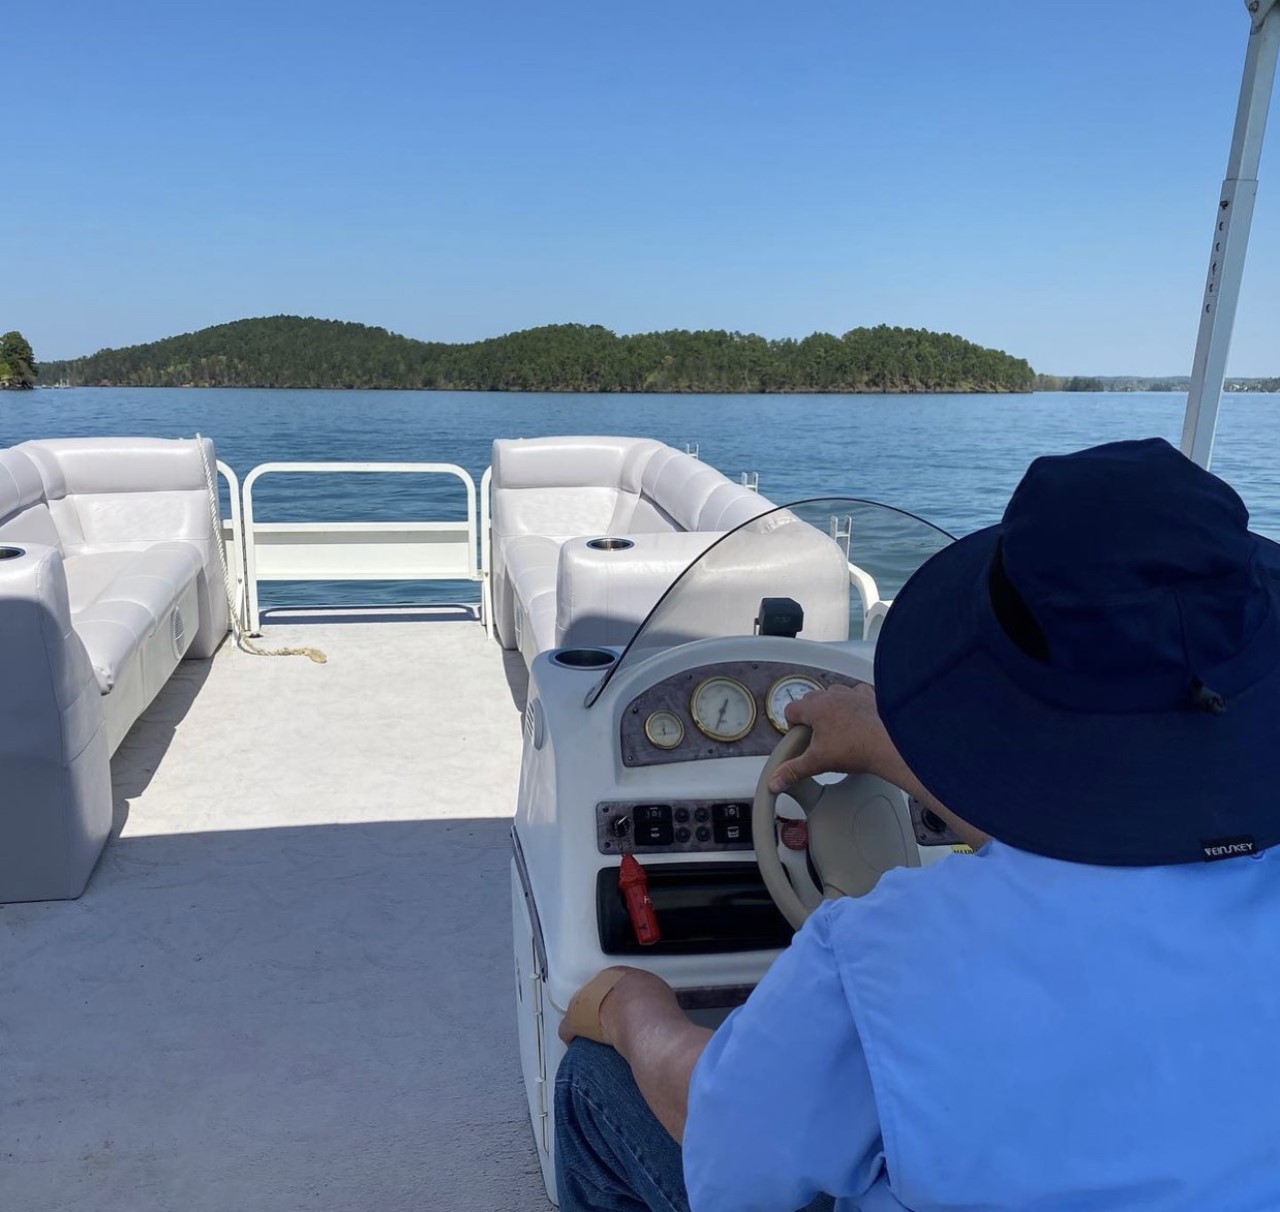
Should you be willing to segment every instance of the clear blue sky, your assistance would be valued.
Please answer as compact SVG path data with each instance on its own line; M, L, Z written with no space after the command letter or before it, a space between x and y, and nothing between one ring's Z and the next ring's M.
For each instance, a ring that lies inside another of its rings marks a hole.
M152 0L10 0L1 91L10 139L0 208L7 269L0 284L0 328L19 327L44 358L72 356L248 316L293 313L367 322L425 339L468 340L553 321L599 322L620 332L708 327L797 336L882 322L951 331L1028 358L1038 370L1063 373L1187 373L1217 191L1223 172L1248 27L1241 0L950 0L556 2L265 0L194 5ZM1268 149L1230 372L1280 375L1280 128Z

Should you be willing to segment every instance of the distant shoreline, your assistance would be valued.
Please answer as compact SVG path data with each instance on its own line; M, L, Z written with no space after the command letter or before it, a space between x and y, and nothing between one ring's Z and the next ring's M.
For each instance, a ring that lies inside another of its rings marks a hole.
M662 396L681 395L693 396L888 395L1017 395L1046 394L1043 389L1017 389L993 387L952 387L932 389L880 388L869 387L849 388L778 388L742 390L680 388L644 389L590 388L408 387L340 384L322 385L224 384L205 383L145 384L99 382L72 384L73 389L114 390L186 390L359 392L363 391L449 394L560 395ZM54 385L36 385L40 390L55 390Z
M1024 360L947 333L885 325L853 328L841 335L813 333L806 337L773 339L737 331L676 329L620 336L600 325L570 324L548 325L467 343L424 342L365 325L297 316L276 316L241 320L141 345L103 350L83 358L43 364L43 373L72 383L122 387L171 386L478 391L649 394L980 393L1029 391L1036 383L1035 370Z
M1116 395L1159 394L1186 396L1188 388L1157 388L1106 386L1088 390L1038 387L1024 390L997 388L950 388L928 389L876 388L837 389L797 388L735 391L685 388L670 390L477 388L455 387L443 388L335 385L243 385L190 383L174 384L83 383L71 385L74 389L103 390L173 390L362 392L437 394L475 394L585 396L803 396L865 395L869 396L1026 395ZM1225 386L1224 394L1280 395L1279 384L1273 387L1255 386ZM36 390L64 390L69 385L37 384Z
M1036 372L1026 360L950 333L886 325L852 328L842 334L815 332L802 338L770 338L736 331L679 329L620 335L602 326L577 323L547 325L465 343L422 341L359 323L280 315L238 320L144 344L101 351L78 359L42 361L39 374L48 383L109 387L233 388L255 390L393 390L571 395L960 395L1117 392L1187 392L1189 376L1062 376ZM1227 391L1280 391L1280 377L1228 378Z

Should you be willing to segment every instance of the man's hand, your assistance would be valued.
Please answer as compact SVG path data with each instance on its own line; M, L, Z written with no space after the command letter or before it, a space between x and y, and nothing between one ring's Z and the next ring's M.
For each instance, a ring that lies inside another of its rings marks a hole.
M790 703L785 710L789 725L809 725L813 734L806 751L776 769L768 785L774 794L782 793L802 779L826 772L851 774L870 773L892 783L942 817L960 839L974 850L980 849L991 837L948 810L914 775L894 745L878 715L874 690L863 682L854 687L836 685Z
M770 790L776 794L784 791L805 777L831 772L850 774L869 772L895 781L903 764L878 715L874 691L870 685L864 683L852 688L839 684L787 704L786 717L789 725L807 725L814 731L808 748L795 758L779 766L770 781Z

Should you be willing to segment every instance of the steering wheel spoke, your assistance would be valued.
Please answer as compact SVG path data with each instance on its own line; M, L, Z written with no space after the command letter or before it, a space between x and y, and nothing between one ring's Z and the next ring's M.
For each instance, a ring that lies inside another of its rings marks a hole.
M826 787L811 777L805 777L793 784L783 793L793 799L804 811L808 815L816 809L824 794Z
M883 872L895 866L920 866L920 861L904 793L873 775L852 775L837 783L823 784L810 777L799 780L784 792L802 807L807 823L809 857L825 900L861 895L871 890ZM812 738L809 728L795 725L781 740L761 771L753 804L753 835L757 840L755 855L764 882L780 911L796 929L808 918L812 908L801 900L786 873L773 840L778 795L769 790L769 782L778 767L803 752Z

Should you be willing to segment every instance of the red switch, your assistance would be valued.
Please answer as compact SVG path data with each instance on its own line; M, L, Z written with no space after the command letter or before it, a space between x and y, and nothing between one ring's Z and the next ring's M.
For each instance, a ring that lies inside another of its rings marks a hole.
M624 898L632 928L638 943L645 946L651 945L659 941L661 936L653 904L648 892L647 876L643 868L631 854L626 854L622 857L619 875L619 886Z

